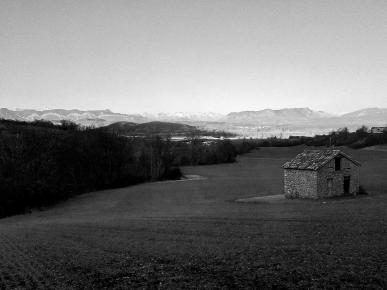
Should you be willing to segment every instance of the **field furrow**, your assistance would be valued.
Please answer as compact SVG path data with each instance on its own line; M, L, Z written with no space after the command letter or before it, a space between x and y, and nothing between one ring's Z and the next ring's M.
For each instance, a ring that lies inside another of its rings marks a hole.
M90 193L72 199L53 207L26 215L0 220L0 289L210 289L387 289L387 253L384 248L387 243L387 163L380 161L387 153L376 151L353 151L348 153L363 164L361 171L361 184L369 191L369 195L325 200L279 200L274 202L238 203L237 199L277 194L282 190L282 161L298 153L303 148L264 148L242 157L235 164L189 167L183 169L186 173L209 177L193 182L148 183L130 187Z

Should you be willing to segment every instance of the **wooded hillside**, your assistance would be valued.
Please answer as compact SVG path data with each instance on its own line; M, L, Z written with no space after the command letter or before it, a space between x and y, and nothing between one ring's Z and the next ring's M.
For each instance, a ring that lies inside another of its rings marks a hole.
M66 121L57 126L45 121L39 121L30 123L24 122L0 120L0 217L17 213L29 208L44 206L81 193L95 190L125 186L151 180L179 178L181 174L178 166L182 165L209 164L235 161L237 154L250 150L254 146L239 142L235 145L227 140L208 143L198 139L193 138L189 141L175 142L155 136L147 138L130 138L121 136L117 133L96 129L80 129L76 124Z

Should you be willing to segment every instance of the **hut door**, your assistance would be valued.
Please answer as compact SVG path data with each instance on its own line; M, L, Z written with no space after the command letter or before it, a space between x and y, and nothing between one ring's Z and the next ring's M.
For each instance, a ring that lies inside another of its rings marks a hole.
M332 196L333 194L333 178L329 178L327 179L327 183L328 193L327 191L328 196Z
M350 176L344 176L344 194L348 194L350 190Z

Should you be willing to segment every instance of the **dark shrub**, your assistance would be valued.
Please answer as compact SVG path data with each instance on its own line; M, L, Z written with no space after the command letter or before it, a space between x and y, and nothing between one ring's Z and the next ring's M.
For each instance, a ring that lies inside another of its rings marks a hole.
M361 195L368 195L368 193L362 185L361 187L360 185L358 194Z
M181 178L183 176L181 171L179 167L171 167L166 173L164 177L167 179L173 180L177 180Z

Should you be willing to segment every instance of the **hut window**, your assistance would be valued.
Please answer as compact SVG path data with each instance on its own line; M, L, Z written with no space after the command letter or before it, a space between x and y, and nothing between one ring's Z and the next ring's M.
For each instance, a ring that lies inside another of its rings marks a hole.
M341 159L340 157L336 157L335 160L335 171L337 171L341 170Z

